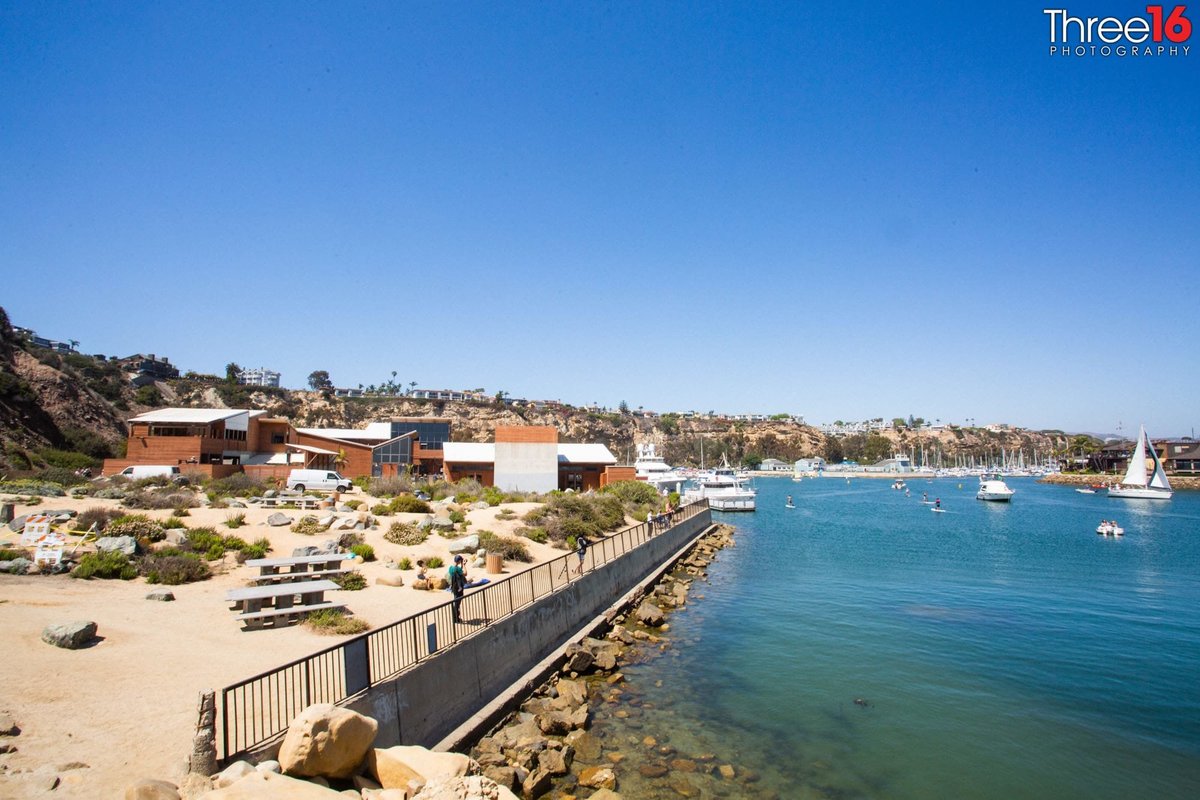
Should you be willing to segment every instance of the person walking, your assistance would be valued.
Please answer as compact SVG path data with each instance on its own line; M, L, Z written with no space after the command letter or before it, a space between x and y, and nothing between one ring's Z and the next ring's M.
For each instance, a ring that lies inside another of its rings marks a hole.
M581 575L583 570L584 562L588 546L591 544L585 535L581 534L576 538L576 548L579 562L574 573Z
M448 580L453 598L452 603L452 616L455 623L461 622L460 605L465 592L466 578L463 566L464 558L460 555L454 556L454 562L448 571Z

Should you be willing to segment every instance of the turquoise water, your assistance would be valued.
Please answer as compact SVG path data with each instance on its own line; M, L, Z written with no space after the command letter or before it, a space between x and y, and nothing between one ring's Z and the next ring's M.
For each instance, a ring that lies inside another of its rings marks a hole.
M973 480L913 481L907 498L884 481L759 479L759 511L752 515L713 515L738 527L737 547L723 552L687 607L671 616L670 647L625 670L636 716L622 721L601 708L595 729L611 743L629 746L648 733L667 739L682 754L709 753L759 777L754 783L703 783L706 795L873 798L1188 798L1200 796L1200 493L1178 493L1171 502L1116 500L1023 479L1010 480L1017 493L1011 505L975 501ZM1122 539L1101 538L1093 531L1102 518L1116 518L1127 531ZM633 775L623 783L630 796L659 796L659 789ZM941 498L947 514L935 514L919 503L922 490ZM786 494L794 495L797 509L784 509Z

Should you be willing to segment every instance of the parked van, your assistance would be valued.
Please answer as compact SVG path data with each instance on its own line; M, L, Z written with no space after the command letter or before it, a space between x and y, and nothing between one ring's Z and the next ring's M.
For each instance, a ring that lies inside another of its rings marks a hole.
M135 465L128 467L121 471L118 475L135 480L140 479L154 477L173 477L179 475L180 471L178 466L158 465Z
M289 474L286 484L288 489L300 491L311 490L321 490L347 492L352 490L353 486L350 480L333 471L306 469L292 469Z

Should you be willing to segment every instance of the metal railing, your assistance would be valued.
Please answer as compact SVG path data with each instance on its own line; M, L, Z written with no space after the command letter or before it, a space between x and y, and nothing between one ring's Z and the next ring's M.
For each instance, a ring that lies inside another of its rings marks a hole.
M394 676L461 640L563 588L576 578L577 554L572 552L469 592L461 599L459 624L453 621L453 599L444 603L229 686L221 690L222 757L228 760L283 734L291 720L312 703L340 703ZM701 500L677 509L664 524L643 522L596 540L586 550L584 572L617 560L651 538L707 510L707 501Z

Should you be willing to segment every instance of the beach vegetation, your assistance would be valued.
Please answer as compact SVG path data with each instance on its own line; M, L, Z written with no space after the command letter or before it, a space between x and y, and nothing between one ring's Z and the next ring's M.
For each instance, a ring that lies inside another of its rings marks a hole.
M617 495L609 493L598 493L594 495L551 493L544 505L527 513L523 519L531 527L541 527L546 531L550 541L561 546L569 536L585 534L590 538L617 529L624 524L626 512L624 504Z
M426 502L421 500L410 494L402 494L394 497L388 505L392 513L430 513L431 509L430 505Z
M516 533L538 543L547 543L549 536L545 528L537 526L523 527L517 530Z
M348 616L344 609L322 609L306 615L304 623L316 633L324 635L352 635L362 633L370 629L370 625L360 618Z
M333 582L337 584L341 590L350 591L358 591L366 588L368 584L367 580L361 572L355 571L351 571L332 576Z
M122 517L124 512L103 507L91 507L78 514L73 521L73 527L79 531L87 531L95 524L96 532L103 532L111 522Z
M236 529L242 527L245 523L246 516L245 513L234 513L236 514L227 515L224 524L231 529Z
M368 478L363 482L362 488L370 495L382 498L391 497L412 492L414 487L412 479L407 474L399 475Z
M412 523L394 522L384 534L384 540L397 545L410 546L423 543L429 537L429 529L420 527Z
M372 506L370 510L372 515L377 516L388 516L392 513L390 504L386 503L379 503Z
M449 511L449 519L456 524L461 524L465 522L466 518L464 512L457 510Z
M362 543L352 545L349 549L351 553L362 558L364 562L374 561L376 558L374 549L371 545Z
M480 530L478 534L480 547L486 550L489 554L498 553L506 560L525 562L531 562L532 558L525 544L515 537L501 536L486 530Z
M600 493L614 495L620 499L623 504L652 504L658 502L660 498L654 487L646 481L628 480L612 482L601 489Z
M28 558L28 552L24 550L0 547L0 561L11 561L20 558Z
M230 497L249 497L253 495L260 495L265 491L275 487L271 484L256 480L245 473L239 472L225 477L209 481L205 486L211 500L221 496Z
M313 536L324 531L327 528L321 524L317 517L310 515L305 515L293 523L291 527L292 532L303 535Z
M71 573L72 578L89 579L93 578L130 580L138 576L138 566L130 561L129 557L119 551L101 551L85 554Z
M95 469L100 466L101 460L88 454L74 451L51 448L44 448L37 451L37 456L48 466L55 467L72 471L84 469Z
M398 569L403 570L408 570L412 568L412 562L411 558L407 557L401 557L396 563Z
M105 534L112 537L121 536L130 536L141 542L156 542L161 541L166 537L165 529L160 523L140 514L122 516L112 520L105 529Z
M441 557L437 556L429 556L424 559L426 566L430 569L437 569L442 567L445 563Z
M504 508L496 513L495 518L500 521L508 521L516 518L516 512L508 508Z
M177 548L168 548L145 556L140 561L140 572L150 584L178 585L200 581L211 577L212 572L203 559L196 553Z
M361 505L362 507L364 501L356 499L352 499L344 501L344 505L348 508L352 510L357 510Z
M161 523L164 529L172 529L187 528L186 522L185 522L178 513L176 513L169 517Z

